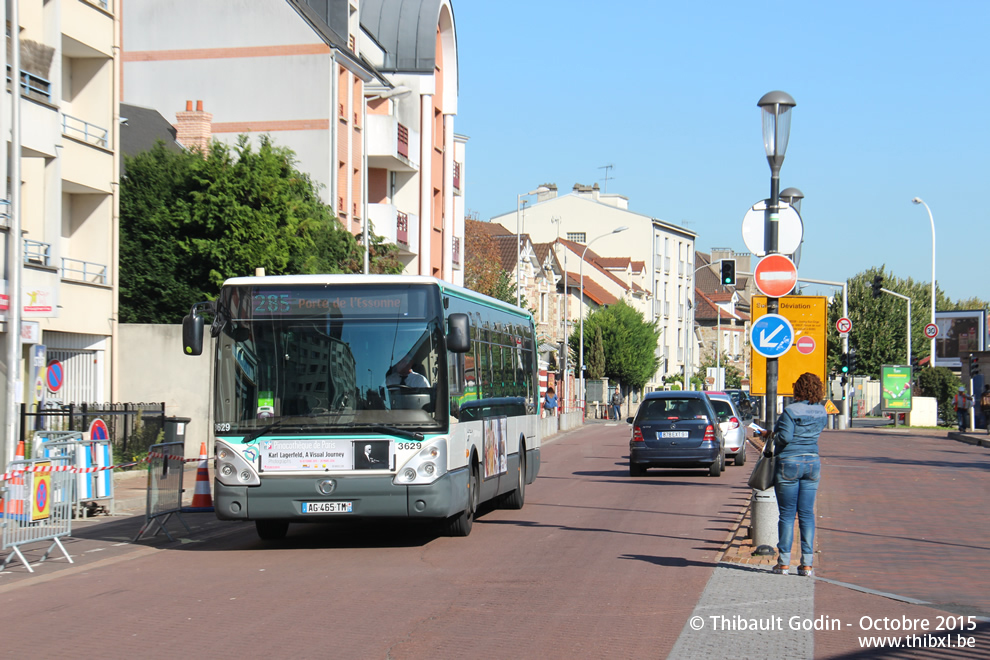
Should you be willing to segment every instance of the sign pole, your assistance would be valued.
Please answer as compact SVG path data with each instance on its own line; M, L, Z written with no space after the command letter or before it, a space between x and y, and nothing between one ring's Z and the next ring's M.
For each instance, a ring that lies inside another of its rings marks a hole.
M777 253L777 233L779 218L779 167L772 170L771 183L771 196L766 208L764 238L766 255ZM766 395L765 399L767 428L772 430L775 426L777 409L777 394L778 358L767 358L766 371ZM767 301L767 314L777 315L779 311L779 302L777 297L769 297Z

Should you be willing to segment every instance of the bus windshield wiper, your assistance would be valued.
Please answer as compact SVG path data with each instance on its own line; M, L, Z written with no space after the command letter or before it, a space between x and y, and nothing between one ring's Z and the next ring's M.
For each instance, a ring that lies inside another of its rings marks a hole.
M366 423L368 424L356 424L350 425L354 428L366 428L369 430L386 433L414 440L423 440L425 436L421 433L381 424Z
M281 426L287 422L289 418L283 418L273 423L256 430L247 435L241 440L242 444L246 444L271 431Z

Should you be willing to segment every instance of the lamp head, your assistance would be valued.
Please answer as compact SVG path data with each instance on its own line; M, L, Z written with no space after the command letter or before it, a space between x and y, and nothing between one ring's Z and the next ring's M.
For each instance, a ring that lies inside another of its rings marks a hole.
M621 226L616 228L611 232L614 233L612 234L621 232L626 230L629 228L626 226Z
M772 161L782 161L786 151L790 127L790 110L797 105L793 98L787 93L780 91L774 91L766 94L759 100L758 105L762 111L764 144L767 157Z
M910 201L915 204L920 204L923 202L922 201L919 197L915 197Z

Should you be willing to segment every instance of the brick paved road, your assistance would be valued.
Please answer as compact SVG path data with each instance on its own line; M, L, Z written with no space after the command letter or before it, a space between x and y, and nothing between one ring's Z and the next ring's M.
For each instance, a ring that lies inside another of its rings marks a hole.
M822 438L823 478L818 500L818 544L822 552L818 565L819 576L937 604L942 610L990 617L990 451L937 436L888 431L827 432Z

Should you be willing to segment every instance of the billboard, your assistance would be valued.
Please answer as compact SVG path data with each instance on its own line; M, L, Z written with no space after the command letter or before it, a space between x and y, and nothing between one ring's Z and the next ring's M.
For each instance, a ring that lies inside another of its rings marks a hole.
M960 369L962 365L961 358L966 357L971 352L986 350L987 338L986 310L969 310L967 311L936 311L935 317L938 333L935 342L935 357L934 366Z
M786 296L778 299L779 306L778 313L789 321L793 327L795 335L792 347L778 358L778 371L777 392L778 396L793 396L793 384L802 373L809 372L817 375L826 382L827 322L828 305L827 298L820 296ZM757 395L766 395L766 357L751 349L752 365L750 392ZM767 297L754 294L751 301L751 318L754 323L767 313Z
M912 370L909 365L881 365L881 411L911 412L912 408L912 387L911 382Z

